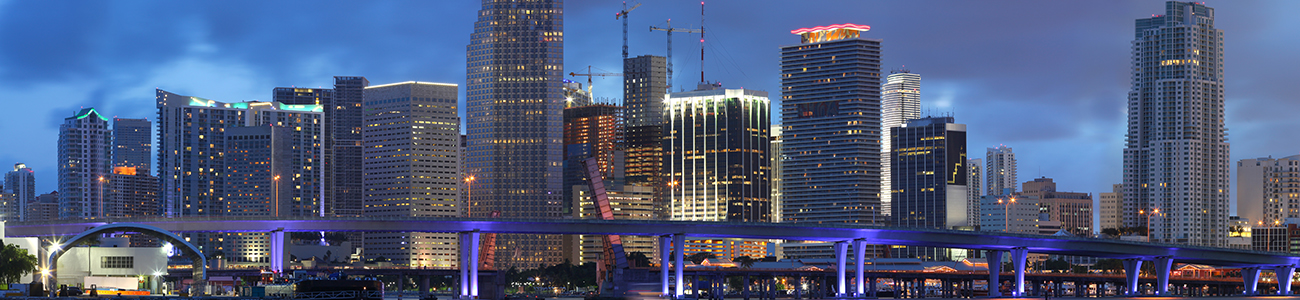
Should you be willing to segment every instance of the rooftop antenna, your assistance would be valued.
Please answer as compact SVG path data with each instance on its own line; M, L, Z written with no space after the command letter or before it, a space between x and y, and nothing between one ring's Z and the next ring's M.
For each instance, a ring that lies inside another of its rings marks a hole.
M701 12L700 37L700 56L701 64L700 68L701 78L701 83L706 83L704 73L704 56L705 28L704 24L705 18L705 12L704 1L701 1Z

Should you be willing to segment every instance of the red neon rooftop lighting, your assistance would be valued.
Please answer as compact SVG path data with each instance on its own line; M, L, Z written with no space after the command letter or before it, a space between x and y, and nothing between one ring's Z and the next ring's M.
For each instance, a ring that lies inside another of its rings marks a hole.
M839 29L848 29L866 31L870 31L870 26L866 25L858 25L850 23L843 24L834 25L826 26L821 26L810 28L803 28L791 31L792 34L802 34L811 32L822 31L834 30Z

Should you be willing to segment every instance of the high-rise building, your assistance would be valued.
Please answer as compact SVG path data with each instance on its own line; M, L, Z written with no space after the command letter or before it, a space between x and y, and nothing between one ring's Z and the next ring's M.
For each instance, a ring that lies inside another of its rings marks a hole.
M331 123L335 122L330 113L334 109L333 100L334 91L332 89L288 87L275 87L272 92L272 102L296 105L320 105L323 109L326 122L322 137L323 143L323 160L324 164L322 181L324 186L322 199L326 201L322 207L324 208L323 215L335 215L332 209L336 206L333 186L337 184L333 176L336 167L334 163L333 138L334 129Z
M1224 247L1229 209L1229 147L1224 119L1224 33L1214 26L1214 9L1200 3L1170 1L1165 4L1165 14L1136 20L1131 52L1132 87L1128 99L1128 128L1123 156L1124 224L1129 227L1145 226L1150 215L1138 212L1156 209L1175 214L1180 217L1158 217L1150 222L1152 241Z
M954 117L930 117L910 120L900 127L891 127L890 134L895 149L890 152L894 168L899 174L892 183L893 201L890 226L903 227L949 229L961 226L970 226L967 179L966 125L955 123ZM895 248L896 257L916 257L939 260L947 260L954 256L950 249L925 247Z
M657 218L667 219L667 209L670 205L666 199L666 186L662 176L663 160L662 154L663 122L663 106L668 90L668 84L666 72L666 58L659 56L644 55L624 60L624 102L626 121L625 137L626 141L625 159L627 184L632 185L654 187Z
M1243 159L1238 162L1237 175L1237 216L1255 222L1255 225L1274 227L1284 224L1288 218L1300 218L1300 154L1286 157L1274 159L1270 157L1253 159Z
M977 229L980 225L980 198L983 194L983 182L982 178L984 165L982 159L977 158L967 159L967 181L968 189L967 198L970 226Z
M513 0L483 0L467 51L467 133L469 137L468 154L470 172L476 175L473 217L487 217L496 211L504 218L558 218L562 216L563 191L562 184L564 87L563 82L563 0L539 0L522 2ZM530 269L564 262L559 236L504 234L496 236L496 268L503 270L513 267Z
M132 167L137 174L151 174L152 146L151 135L152 123L146 119L113 118L113 128L112 155L113 167Z
M1023 197L1037 199L1042 213L1048 214L1050 220L1061 223L1059 230L1064 230L1077 236L1091 236L1094 230L1093 221L1092 197L1089 193L1067 192L1056 191L1056 184L1051 178L1042 177L1023 183L1023 192L1019 194Z
M108 118L102 115L93 108L86 108L65 119L61 126L58 144L58 178L60 219L86 219L103 217L104 192L112 164L112 134L109 127Z
M23 216L22 212L25 205L18 200L15 194L0 191L0 222L13 221L19 221Z
M892 190L895 201L891 218L891 226L947 229L956 226L969 226L967 175L966 140L965 124L956 124L953 117L931 117L909 120L904 126L891 128L891 139L896 148L891 153L895 168L900 174L893 183Z
M670 94L665 108L666 126L664 141L666 174L672 206L671 215L673 220L742 222L770 222L770 160L768 154L770 147L770 104L766 92L743 89L725 89L709 84L696 91Z
M12 194L17 201L16 205L19 213L17 217L10 218L9 220L26 221L26 214L21 212L27 212L27 204L36 200L34 171L26 166L24 163L15 163L14 170L6 173L3 188L0 193ZM32 219L35 220L45 220L43 219Z
M781 125L773 125L771 128L770 166L772 171L770 172L771 184L771 192L772 222L782 222L782 181L784 169L783 162L786 158L783 154L782 150L781 129Z
M293 212L297 216L318 216L327 209L323 207L324 147L322 135L324 131L323 106L315 104L291 104L255 101L228 103L157 90L159 158L158 162L160 183L159 196L164 215L172 217L203 216L223 216L233 212L227 212L227 189L239 189L245 178L227 168L226 151L248 145L236 145L228 149L227 133L233 128L246 127L275 126L291 129L292 165L282 173L278 184L295 187L285 192L295 206L311 208ZM222 250L233 253L241 253L241 249L228 248L221 234L195 233L185 235L191 242L205 251Z
M987 182L985 186L987 195L996 196L1014 194L1017 190L1017 161L1011 147L1002 145L992 148L987 148L986 155L986 170L987 175L985 179Z
M624 124L622 107L605 104L571 107L564 109L564 142L565 148L564 173L565 197L566 211L574 207L573 201L574 197L572 186L590 185L590 178L584 160L593 157L597 159L605 186L619 186L624 182Z
M105 215L109 218L134 218L155 216L161 216L162 208L158 201L158 178L147 173L145 167L114 167L113 172L107 179L108 187L105 206Z
M333 186L333 213L338 216L358 216L362 213L364 196L363 183L363 105L364 89L370 82L363 76L335 76L334 94L326 111L328 148L334 149L326 166L332 170ZM328 167L332 163L333 167Z
M903 126L906 121L920 118L919 110L920 106L920 93L919 89L921 76L905 69L891 71L882 88L881 127L881 182L882 190L892 186L891 182L892 178L891 158L891 140L889 136L892 128ZM885 214L891 214L891 198L893 193L881 192L881 211Z
M404 82L366 87L364 91L364 162L364 215L371 217L460 217L465 208L460 205L461 171L457 85L451 84L420 82ZM453 233L379 232L364 234L365 254L371 258L382 256L391 260L394 265L417 267L458 268L457 237ZM474 202L475 215L484 206ZM475 202L485 199L476 195Z
M1123 201L1123 184L1114 184L1112 188L1112 192L1099 194L1100 201L1099 222L1100 229L1120 229L1123 225L1120 212Z
M227 176L223 158L226 150L226 135L227 128L259 126L278 126L292 128L293 166L282 175L283 184L290 184L294 186L291 196L293 200L313 207L311 215L319 215L322 210L323 144L321 137L323 130L323 106L313 104L287 104L276 102L249 102L227 103L158 90L157 99L159 126L158 138L161 154L159 158L161 192L166 214L173 217L223 215L226 203L222 199L226 193Z
M881 225L885 223L881 203L881 86L880 74L881 40L861 38L861 33L869 30L869 26L843 24L793 30L801 39L800 44L781 47L783 150L785 156L782 188L783 216L785 222L845 223L868 225Z

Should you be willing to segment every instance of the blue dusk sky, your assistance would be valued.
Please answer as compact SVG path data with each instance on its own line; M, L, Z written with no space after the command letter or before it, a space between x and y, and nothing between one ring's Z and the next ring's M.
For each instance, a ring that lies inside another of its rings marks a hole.
M227 102L270 99L272 87L331 87L334 75L361 75L375 84L414 80L460 84L464 99L465 51L480 1L0 1L0 101L4 106L0 129L5 145L0 152L0 165L23 161L35 169L40 193L56 190L56 147L58 124L82 107L92 107L109 116L155 119L154 88ZM1164 13L1164 1L768 1L710 0L707 4L704 70L709 81L779 94L779 46L799 43L792 29L846 23L872 26L863 36L882 40L885 69L906 68L922 76L922 109L929 114L950 114L969 127L969 156L982 158L986 147L1010 145L1018 155L1020 182L1046 175L1059 182L1059 190L1100 193L1121 180L1121 159L1125 130L1125 104L1130 85L1130 47L1135 19ZM1225 31L1227 115L1232 160L1300 154L1295 114L1300 108L1293 88L1300 80L1300 17L1300 1L1218 1L1206 3L1216 9L1217 27ZM607 72L621 72L621 21L615 20L620 1L570 1L565 1L565 71L584 71L589 65ZM665 55L665 33L648 31L649 26L700 27L699 1L648 1L630 14L630 55ZM694 86L700 70L698 35L675 34L676 87ZM621 78L596 78L595 97L621 98Z

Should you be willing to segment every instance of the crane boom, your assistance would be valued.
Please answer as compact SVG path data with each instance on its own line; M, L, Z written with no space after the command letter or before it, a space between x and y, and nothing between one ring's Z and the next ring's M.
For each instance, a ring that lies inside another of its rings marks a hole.
M699 33L703 34L704 30L702 29L680 28L671 28L671 18L667 22L667 27L662 28L653 26L649 26L651 31L665 31L667 34L667 82L667 88L670 93L673 85L673 81L672 44L672 32Z
M637 8L642 4L639 3L635 4L631 9L627 8L626 1L623 1L623 10L616 14L616 20L621 18L623 22L623 36L622 57L625 61L627 59L629 54L628 47L628 13L633 10Z
M582 73L570 72L569 75L573 77L580 76L588 76L588 96L594 100L595 98L594 94L592 94L592 82L593 84L592 76L599 76L603 77L608 76L623 76L623 73L614 73L610 72L600 73L593 73L591 70L592 66L588 66L587 73Z

